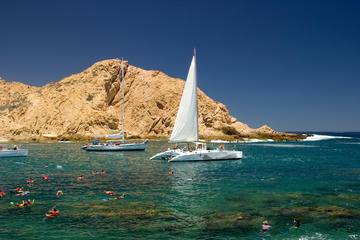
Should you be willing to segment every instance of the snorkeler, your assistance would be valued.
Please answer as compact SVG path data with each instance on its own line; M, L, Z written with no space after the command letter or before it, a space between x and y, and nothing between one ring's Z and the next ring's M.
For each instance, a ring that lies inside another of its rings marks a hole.
M262 227L262 231L264 232L270 229L272 227L267 223L269 222L265 220L263 223Z
M106 174L105 170L98 171L96 170L92 173L97 174Z
M3 190L1 190L0 193L0 199L5 195L5 191Z
M49 212L45 214L46 217L51 218L52 218L58 215L60 212L56 207L55 205Z
M122 194L122 195L115 198L116 199L124 199L126 196L126 194Z
M80 180L84 180L85 179L84 175L81 175L76 179Z
M32 202L29 198L27 201L23 202L24 207L25 206L29 206L33 204L34 204L35 200L32 200Z
M104 190L104 193L110 195L114 195L115 192L113 191L108 191Z
M294 225L294 227L297 228L301 227L300 226L300 221L298 219L294 219L294 223L293 221Z
M27 184L29 184L29 185L35 182L35 180L31 178L28 180L26 180Z
M126 196L126 194L122 194L122 195L117 197L111 198L102 198L103 201L107 201L114 200L124 199Z
M63 191L62 190L58 190L56 194L57 197L59 197L63 195Z

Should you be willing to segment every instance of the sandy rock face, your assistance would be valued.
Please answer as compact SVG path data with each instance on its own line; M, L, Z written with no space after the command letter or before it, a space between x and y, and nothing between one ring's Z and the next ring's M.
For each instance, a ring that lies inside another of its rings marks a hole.
M34 87L15 82L7 82L0 78L0 132L0 136L30 136L53 135L61 137L72 136L98 136L117 133L121 131L122 94L121 73L121 61L117 59L99 61L89 68L80 73L69 76L55 83L50 83L42 87ZM185 82L180 79L172 78L159 71L148 71L129 65L124 61L125 85L125 129L128 136L150 137L148 136L169 137L173 127ZM211 99L198 89L199 105L199 122L200 136L224 136L228 134L223 127L242 134L247 134L263 132L268 134L277 132L266 126L253 130L230 115L225 105Z

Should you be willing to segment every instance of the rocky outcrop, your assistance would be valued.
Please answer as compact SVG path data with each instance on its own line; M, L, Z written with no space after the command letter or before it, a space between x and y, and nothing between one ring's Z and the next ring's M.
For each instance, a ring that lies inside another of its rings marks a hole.
M0 78L0 132L0 136L7 137L25 137L56 136L60 138L83 137L95 137L117 133L121 130L122 95L121 74L121 62L118 58L98 62L82 72L65 78L55 83L50 83L42 87L34 87L15 82L7 82ZM159 71L149 71L141 69L124 62L125 86L125 128L128 136L149 137L169 137L174 124L185 81L176 78L172 78ZM211 99L198 89L199 105L199 129L201 137L224 137L228 136L237 137L263 134L270 135L285 134L276 132L267 126L256 129L251 128L232 117L225 105Z

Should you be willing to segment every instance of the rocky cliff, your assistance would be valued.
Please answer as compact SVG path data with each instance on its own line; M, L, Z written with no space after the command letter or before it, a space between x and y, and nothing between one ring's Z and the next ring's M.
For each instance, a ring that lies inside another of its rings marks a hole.
M62 139L94 137L121 132L122 91L121 80L121 62L118 58L98 62L82 72L65 78L55 83L50 83L42 87L34 87L15 82L7 82L0 78L0 137L23 139L28 138L36 139L42 136L52 136ZM149 71L141 69L124 62L125 86L125 127L128 137L169 137L174 124L185 81L180 79L172 78L159 71ZM199 123L200 135L205 138L224 138L229 137L236 138L258 136L263 135L267 137L294 137L295 135L279 133L266 126L257 129L253 129L238 121L230 115L225 105L211 99L198 89L199 107Z

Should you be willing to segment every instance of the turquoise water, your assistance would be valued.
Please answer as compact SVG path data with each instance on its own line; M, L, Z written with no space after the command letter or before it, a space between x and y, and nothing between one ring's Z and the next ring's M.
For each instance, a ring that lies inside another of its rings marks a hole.
M149 157L167 148L167 141L151 141L146 152L93 153L80 150L82 143L24 143L19 145L30 150L28 158L0 158L0 189L11 189L22 186L31 193L25 196L17 196L8 192L0 201L0 239L136 239L140 238L147 239L360 239L360 138L307 142L234 144L229 144L226 148L243 150L245 156L241 161L170 163L162 161L149 161ZM118 195L125 193L126 199L102 201L106 196L103 190L113 190ZM27 208L19 208L9 205L10 201L19 202L27 199L35 199L35 204ZM55 204L60 211L60 215L52 219L44 218L44 214ZM266 218L272 229L265 233L260 232L261 224ZM300 229L291 228L294 217L301 221ZM25 181L31 177L37 181L31 187ZM101 171L103 168L108 174L91 174L94 170ZM62 190L65 194L57 199L56 195L57 190ZM44 175L50 175L50 181L40 179ZM85 180L81 181L77 180L78 175L85 175ZM174 171L173 175L167 174L170 170Z

